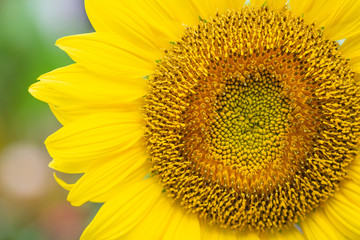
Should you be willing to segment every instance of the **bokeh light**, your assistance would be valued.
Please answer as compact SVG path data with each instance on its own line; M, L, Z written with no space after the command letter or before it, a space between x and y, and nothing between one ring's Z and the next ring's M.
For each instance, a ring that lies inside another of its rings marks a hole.
M34 145L16 143L18 144L9 145L3 149L0 155L0 183L6 194L24 200L45 196L49 189L49 180L51 176L50 171L44 163L49 160L48 155L38 147Z

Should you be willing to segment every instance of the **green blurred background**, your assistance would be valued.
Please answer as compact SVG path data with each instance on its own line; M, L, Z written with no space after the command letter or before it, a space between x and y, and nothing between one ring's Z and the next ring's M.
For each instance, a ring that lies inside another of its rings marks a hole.
M71 63L71 59L54 45L56 39L68 35L93 31L85 13L83 0L0 0L0 240L24 239L35 240L42 239L65 240L78 239L82 231L90 221L97 206L92 204L87 204L79 208L72 207L66 200L66 191L56 184L52 176L53 171L46 166L51 161L43 143L47 136L56 131L61 126L53 116L46 104L36 100L28 92L28 88L36 79L41 74Z

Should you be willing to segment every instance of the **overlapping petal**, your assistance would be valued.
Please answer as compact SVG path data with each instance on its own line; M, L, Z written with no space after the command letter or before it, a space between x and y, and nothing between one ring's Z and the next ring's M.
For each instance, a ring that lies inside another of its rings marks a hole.
M252 7L260 7L264 5L265 5L275 10L281 9L282 8L286 6L287 0L265 0L267 1L261 0L251 0L250 2Z
M307 239L307 236L306 236L299 231L295 226L294 226L289 229L284 229L278 232L275 232L268 235L267 238L270 240L302 240Z
M143 96L146 94L146 80L142 78L130 78L118 76L112 77L97 73L83 67L78 64L73 64L68 66L54 70L39 77L40 81L32 85L29 90L32 95L42 101L49 103L54 113L61 123L65 124L91 114L102 112L116 112L121 111L125 112L134 111L139 111Z
M75 206L79 206L88 201L93 201L96 199L102 198L104 201L108 200L104 195L111 190L110 197L116 194L117 186L130 176L137 177L138 179L142 179L147 175L143 173L150 168L147 161L147 157L142 145L140 144L136 144L122 152L117 156L110 160L106 161L98 161L89 167L85 173L73 186L68 195L68 200ZM144 171L138 171L142 167Z
M353 181L360 186L360 158L358 155L355 160L353 160L350 166L348 172L349 170L349 178Z
M200 230L198 217L187 213L182 209L174 209L174 211L171 217L171 221L175 221L173 223L169 224L164 232L163 239L181 240L185 238L185 239L194 240L200 240Z
M347 38L343 44L341 45L340 50L343 54L346 59L350 59L349 65L350 63L352 70L358 73L360 73L360 35L355 35L357 36L354 36Z
M358 13L360 10L360 1L345 0L341 1L335 0L290 0L291 11L297 15L305 18L308 22L317 24L318 27L324 27L324 35L332 40L339 40L351 37L360 34L360 16Z
M117 1L107 0L102 1L92 0L86 0L85 3L87 14L93 26L97 32L107 32L116 34L123 38L143 47L144 49L148 48L153 49L159 49L168 48L170 41L176 41L184 30L183 24L192 25L196 24L199 20L188 1L177 1L171 0L167 1L163 0L155 1L140 0L136 1L128 0Z
M326 215L333 224L335 229L343 236L347 237L349 239L357 239L360 235L360 221L359 223L360 215L360 185L351 180L347 180L342 184L340 192L335 193L334 197L328 200L324 206L324 210Z
M130 232L121 238L130 240L137 239L147 239L151 240L164 239L189 239L200 240L200 227L199 222L196 215L189 214L184 211L181 207L169 200L165 193L159 197L158 201L154 205L151 210L137 226ZM160 187L158 191L161 191Z
M241 9L244 5L246 1L244 0L228 0L224 1L210 0L193 0L189 1L191 2L196 13L201 18L207 20L205 19L210 19L211 17L215 17L216 13L220 14L228 10L237 10Z
M212 226L204 222L201 226L201 240L260 240L260 238L257 233L253 232L241 231L237 231L226 229L219 228L218 226L214 225Z
M69 124L59 130L48 138L45 143L47 146L49 154L54 158L49 166L59 171L70 173L81 173L86 172L93 163L97 161L106 161L113 158L126 149L132 146L142 138L143 134L141 114L137 112L131 112L127 113L103 113L91 115Z
M342 238L342 234L335 227L326 216L324 210L320 208L307 216L305 220L301 222L301 227L306 237L306 239L312 240L323 239L340 239Z
M146 76L154 70L154 62L160 55L153 52L127 41L125 41L114 34L102 33L90 33L88 34L84 34L65 37L57 40L56 45L67 53L72 59L83 67L102 74L104 77L109 76L113 76L126 78L140 78Z
M165 196L161 196L151 210L144 219L141 223L138 224L135 229L127 234L122 238L131 240L134 239L161 239L170 224L175 224L179 223L173 221L173 212L175 211L174 204Z
M118 239L126 234L133 229L146 217L157 201L162 193L160 187L151 179L143 180L139 179L136 183L132 182L127 184L122 184L117 195L112 198L104 204L90 224L82 234L81 239L85 240L99 240Z

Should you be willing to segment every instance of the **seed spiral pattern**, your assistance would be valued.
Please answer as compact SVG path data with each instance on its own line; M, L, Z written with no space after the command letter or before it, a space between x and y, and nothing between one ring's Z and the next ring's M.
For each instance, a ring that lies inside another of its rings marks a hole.
M346 169L357 153L360 126L359 101L359 78L350 68L347 60L341 57L338 44L323 37L322 30L308 24L300 17L295 17L287 10L274 11L265 7L255 9L246 7L240 11L227 11L207 20L201 20L198 26L187 28L181 40L174 42L157 65L155 72L148 78L150 89L145 99L146 133L147 146L154 173L159 176L160 181L169 196L175 199L184 207L206 221L227 228L262 232L271 229L281 229L295 223L332 196L347 173Z

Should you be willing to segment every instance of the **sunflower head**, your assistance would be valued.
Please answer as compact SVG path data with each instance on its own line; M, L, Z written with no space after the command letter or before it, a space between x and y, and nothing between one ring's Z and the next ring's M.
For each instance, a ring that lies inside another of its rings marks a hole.
M292 224L332 196L339 183L346 175L346 168L356 155L359 134L357 130L346 136L342 133L348 129L359 129L359 89L347 61L340 55L338 43L324 39L322 30L305 23L302 18L293 16L289 10L274 11L265 7L255 9L246 7L241 11L227 11L186 30L180 41L174 43L158 63L154 74L150 76L149 83L150 89L146 99L147 144L154 171L160 176L161 182L169 195L180 201L182 205L203 218L229 228L240 230L246 229L262 231ZM347 94L348 98L339 97Z
M90 173L103 179L105 189L87 200L100 200L106 203L99 214L106 216L113 209L120 209L113 219L107 226L121 225L117 231L98 226L105 221L100 215L84 234L85 238L108 236L127 236L131 239L143 238L141 234L154 219L163 218L159 223L163 230L154 230L150 235L155 239L169 239L164 226L196 229L201 225L203 239L210 239L208 233L214 231L228 236L273 237L309 237L318 226L310 223L317 220L330 229L334 225L329 219L341 219L339 206L353 206L355 213L347 212L347 221L356 224L351 220L360 219L360 205L347 197L349 185L358 189L359 178L358 155L360 131L360 96L359 75L360 49L357 44L360 33L344 10L350 10L351 2L321 1L251 1L250 6L234 1L219 2L195 0L178 3L152 0L143 2L150 21L143 19L142 10L133 17L127 9L136 6L127 1L112 6L124 15L117 15L124 33L119 33L113 25L102 25L106 15L96 15L98 5L89 0L89 14L100 29L93 38L96 47L91 48L94 54L102 42L118 46L120 55L113 57L109 47L106 52L121 70L108 69L97 55L65 48L79 63L77 70L85 72L95 84L111 77L108 85L114 102L108 103L77 104L80 108L91 108L91 113L82 120L70 121L67 136L50 137L49 153L59 157L56 140L71 138L72 131L85 138L87 129L96 133L106 132L110 137L84 141L93 143L95 156L103 157L105 161L92 157L86 151L74 165L75 169L94 181ZM338 220L347 231L327 233L315 230L317 237L359 237L360 233ZM65 152L51 164L55 169L73 171L68 156ZM58 116L78 114L80 109L73 109L59 101L52 107ZM70 191L69 200L87 191L81 178L74 188L60 181ZM127 228L126 206L142 209L131 215L132 222ZM150 215L142 223L134 221L140 217L139 212ZM83 149L73 137L77 147L67 149L68 153ZM124 88L116 99L116 84ZM293 227L298 223L303 227L304 235ZM172 22L179 22L185 26L172 29ZM201 235L188 232L195 240ZM81 126L86 119L94 124ZM346 39L342 46L335 40ZM139 198L148 197L141 205ZM90 158L91 164L81 165ZM161 214L161 205L167 210ZM114 140L118 133L120 141ZM150 172L151 177L143 177Z

